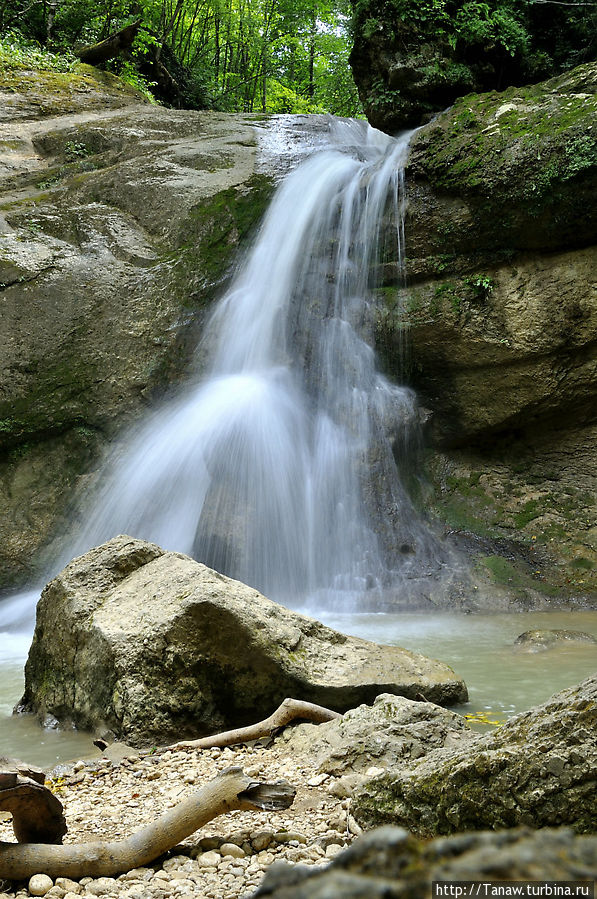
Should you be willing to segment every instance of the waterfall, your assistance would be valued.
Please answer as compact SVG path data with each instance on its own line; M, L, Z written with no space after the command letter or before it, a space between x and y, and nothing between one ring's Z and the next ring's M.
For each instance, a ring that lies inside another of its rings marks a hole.
M359 122L335 122L327 148L313 154L285 179L273 200L250 253L215 310L197 351L204 373L143 422L109 462L77 540L71 543L64 561L121 532L154 541L165 548L187 553L224 573L256 587L271 598L291 606L354 609L367 597L369 608L413 579L442 567L441 549L414 511L402 484L400 467L419 431L419 413L413 391L392 384L376 370L372 345L375 311L371 282L381 256L404 263L404 167L408 150L408 136L395 140Z

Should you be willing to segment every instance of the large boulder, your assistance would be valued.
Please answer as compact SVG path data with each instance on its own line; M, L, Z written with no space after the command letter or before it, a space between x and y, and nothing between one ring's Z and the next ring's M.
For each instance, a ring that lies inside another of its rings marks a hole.
M391 692L414 698L420 694L437 703L453 704L467 699L466 687L448 666L396 647L382 646L340 634L314 620L285 609L261 596L256 590L218 574L182 554L166 552L156 545L120 536L72 561L45 589L38 606L36 629L25 672L26 683L21 708L87 729L109 729L120 738L137 745L198 735L259 720L270 714L287 695L328 706L342 712L363 702L372 702L378 693Z
M455 882L486 881L541 880L585 880L588 886L593 881L597 854L597 836L577 836L568 829L533 831L522 828L511 831L462 835L422 842L400 828L387 826L363 835L350 847L335 858L324 870L303 866L276 865L269 869L254 897L277 899L326 899L343 896L354 899L427 899L432 893L432 881L447 881L445 889L453 892Z
M336 776L358 774L365 775L369 768L391 768L409 763L438 748L457 746L478 737L469 728L464 717L430 702L415 701L399 695L379 694L372 705L364 704L348 711L342 717L319 725L303 724L293 728L282 736L292 757L304 756L320 772Z
M401 824L419 836L427 837L463 831L507 828L523 825L538 827L566 825L578 832L594 832L597 828L597 807L595 803L595 780L597 769L597 675L560 692L544 704L516 716L490 734L454 750L438 749L404 770L396 769L365 784L357 794L353 812L362 825Z
M502 90L510 85L522 85L545 78L595 57L594 22L590 9L570 9L564 4L550 8L549 17L535 4L496 3L492 4L411 0L352 0L354 43L350 57L353 74L367 118L376 127L392 133L417 125L453 103L459 96L472 91Z

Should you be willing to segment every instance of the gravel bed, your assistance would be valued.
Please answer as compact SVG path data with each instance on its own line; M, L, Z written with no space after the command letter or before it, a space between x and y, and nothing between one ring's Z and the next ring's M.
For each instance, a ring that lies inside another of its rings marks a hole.
M320 774L301 759L289 758L282 741L270 748L252 747L200 750L168 750L163 752L131 754L115 762L107 758L78 762L71 767L53 772L49 783L64 804L68 827L65 844L101 839L123 839L142 825L152 821L223 770L233 765L242 767L247 775L263 781L286 779L298 790L293 807L280 813L235 811L217 818L149 867L134 869L115 878L50 879L41 871L27 883L0 882L0 899L39 896L73 899L77 896L121 897L126 899L163 899L167 897L200 897L204 899L235 899L252 895L270 864L278 860L324 867L359 831L350 814L350 799L343 796L342 785L335 778ZM0 840L14 841L10 820L0 821Z

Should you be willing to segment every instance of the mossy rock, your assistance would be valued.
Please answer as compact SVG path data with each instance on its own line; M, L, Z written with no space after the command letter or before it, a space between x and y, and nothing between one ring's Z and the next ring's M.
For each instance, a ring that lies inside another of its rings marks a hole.
M547 248L586 245L597 236L597 204L593 201L597 191L597 146L593 136L597 125L597 63L588 63L558 77L536 85L462 97L452 107L414 137L409 170L417 180L424 179L434 190L463 198L470 204L470 218L474 223L474 248L478 251L491 248ZM452 253L466 252L471 246L456 225L453 232L445 235L445 244Z
M492 733L452 751L439 749L403 770L396 770L374 779L364 786L355 798L353 814L366 827L389 823L404 826L416 835L425 838L462 831L511 828L522 824L533 827L568 826L578 833L593 833L597 827L592 770L597 760L594 736L597 725L597 677L592 677L555 695L544 704L516 716Z

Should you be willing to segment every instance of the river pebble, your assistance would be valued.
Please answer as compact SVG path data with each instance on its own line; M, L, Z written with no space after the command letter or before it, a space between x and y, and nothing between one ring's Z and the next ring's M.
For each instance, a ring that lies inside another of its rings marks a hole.
M28 886L29 892L31 896L45 896L54 885L53 880L48 876L44 874L36 874L30 878Z
M115 877L56 878L54 882L41 871L27 883L0 884L0 899L26 899L31 896L48 896L52 899L78 899L96 897L125 899L247 899L255 891L268 867L277 860L316 866L326 865L353 837L350 827L350 799L333 793L335 777L323 777L303 759L288 758L285 744L280 740L267 750L259 746L206 750L172 750L150 753L136 752L115 762L108 758L80 759L72 766L52 773L49 783L64 805L69 830L64 843L78 843L101 839L123 839L198 789L201 785L232 765L241 767L250 776L266 782L286 778L298 791L293 807L281 812L233 812L215 819L154 864L136 868ZM10 820L0 822L0 839L14 841Z

